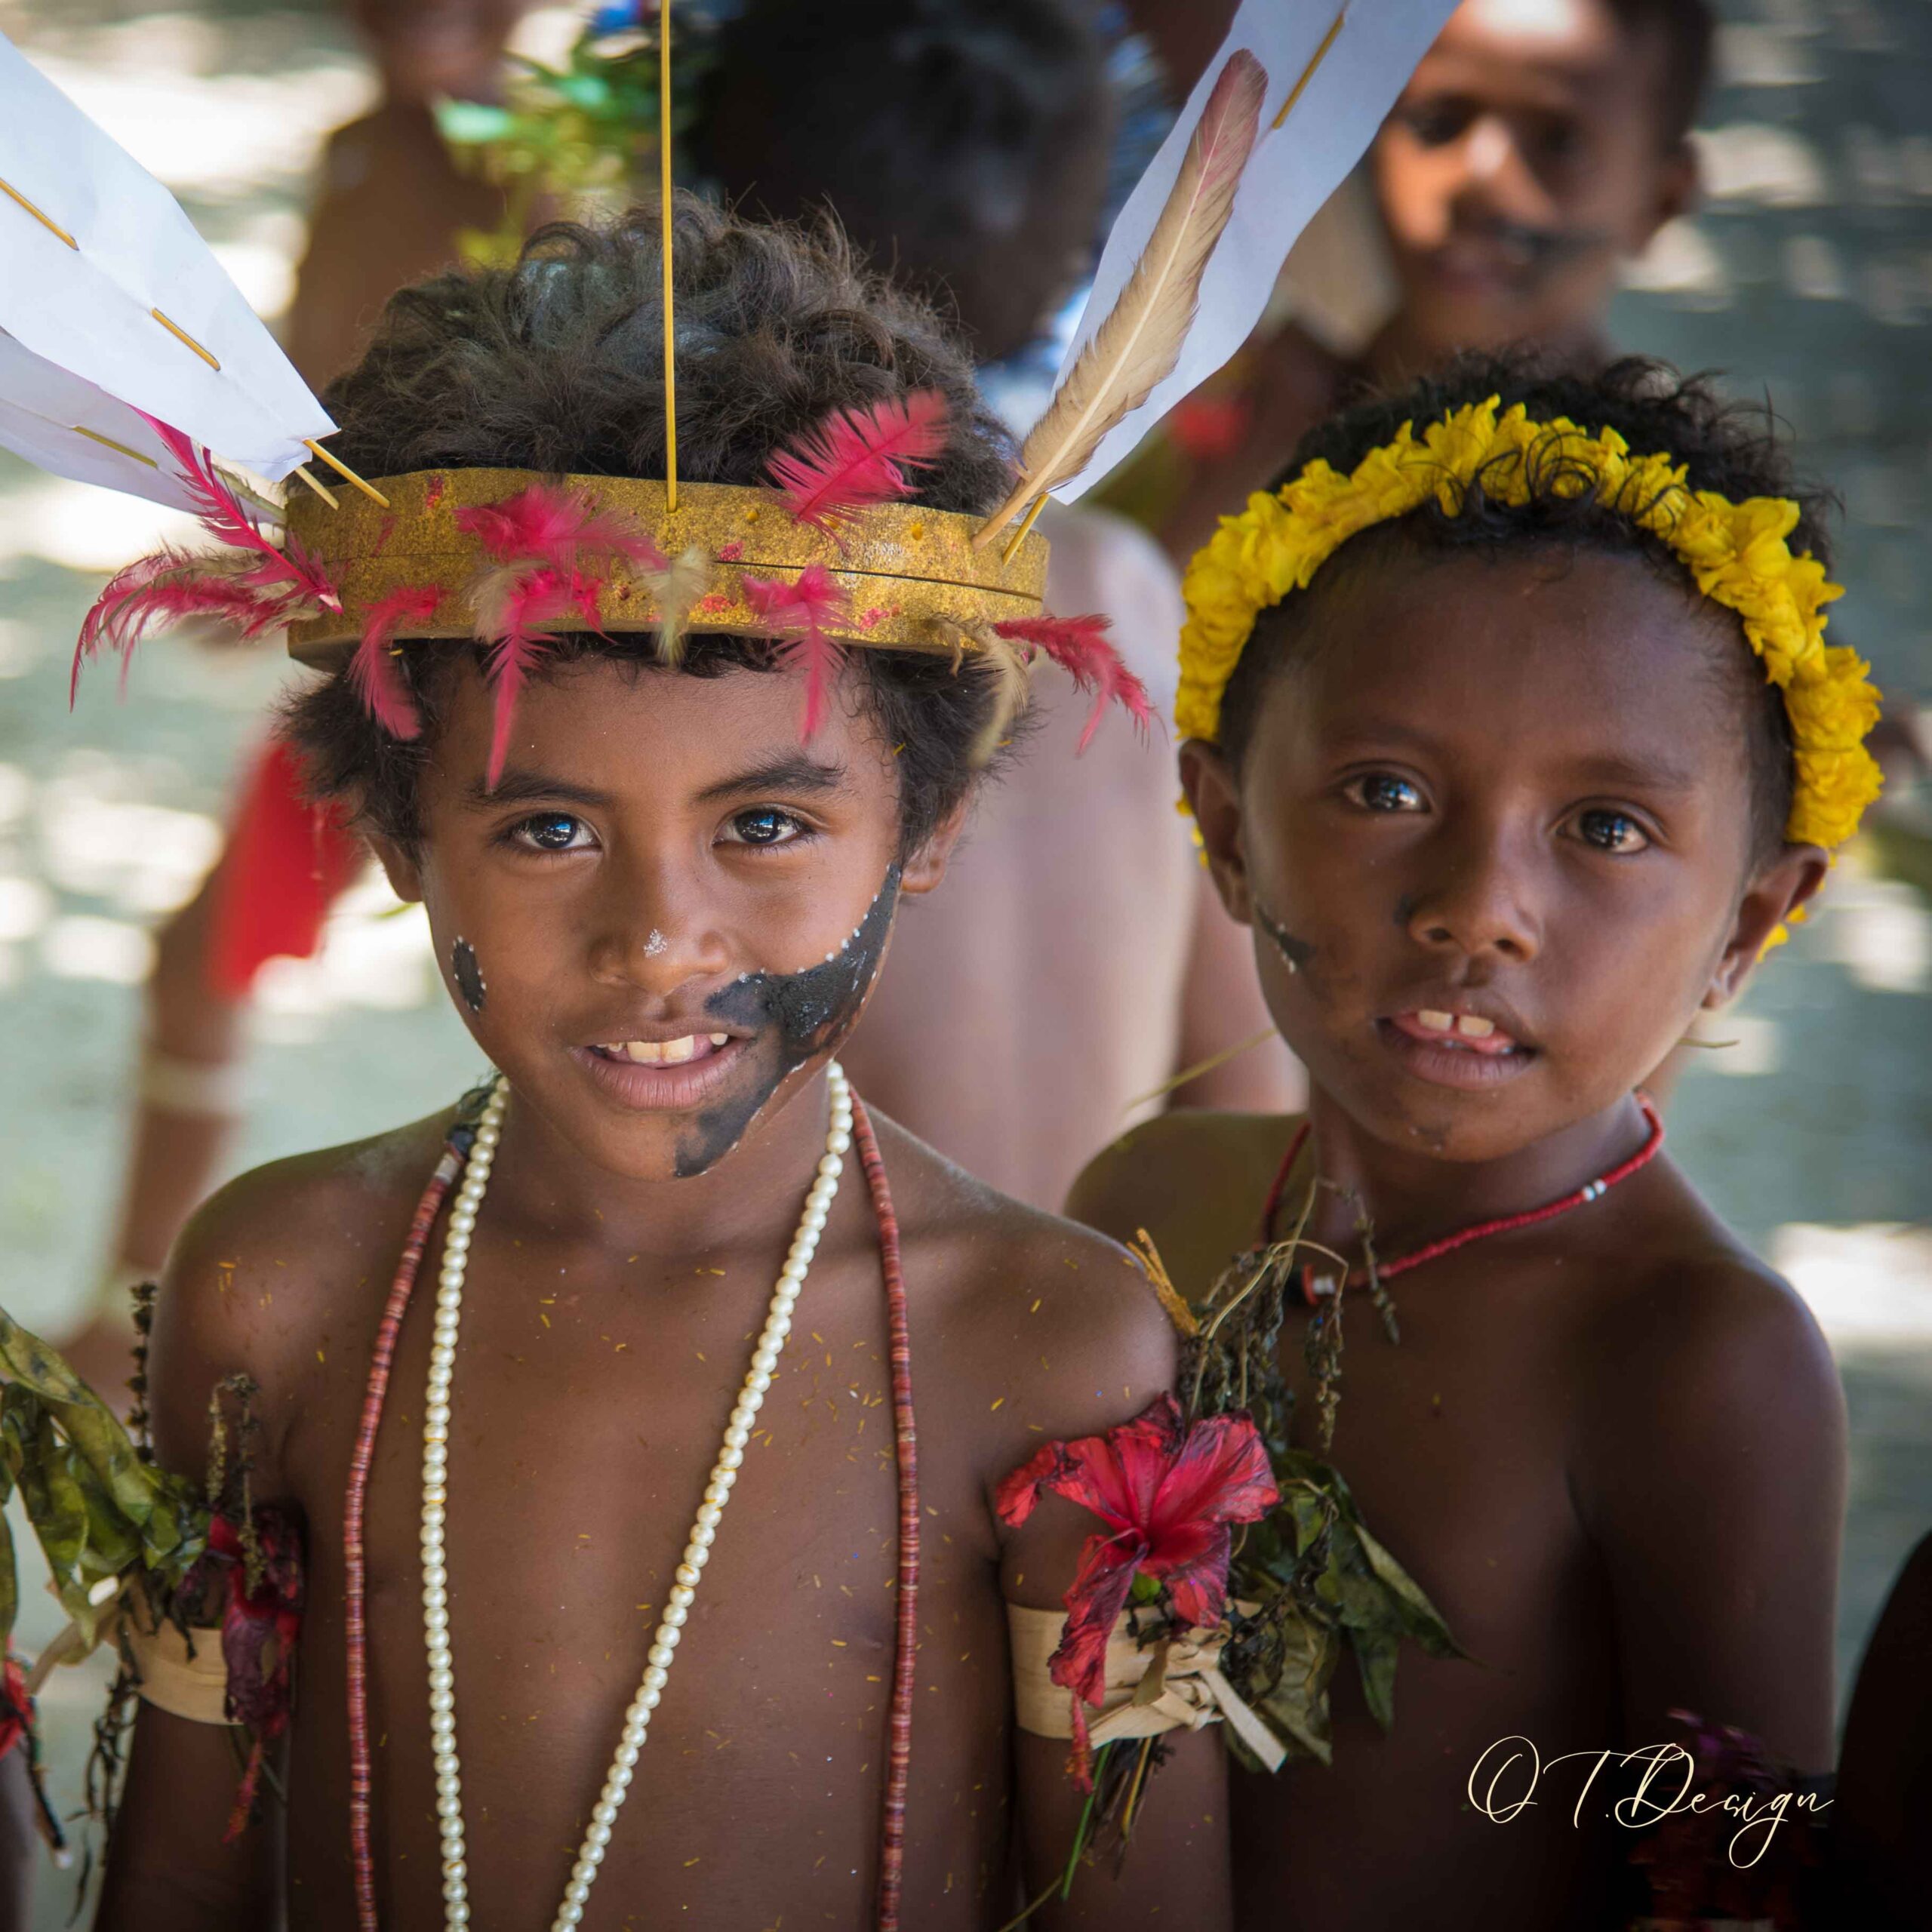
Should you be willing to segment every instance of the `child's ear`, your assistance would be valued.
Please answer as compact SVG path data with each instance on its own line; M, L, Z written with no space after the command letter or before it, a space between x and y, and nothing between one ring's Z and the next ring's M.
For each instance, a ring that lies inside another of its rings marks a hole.
M1238 780L1222 748L1200 740L1189 739L1183 742L1179 754L1181 780L1217 891L1229 915L1242 924L1251 922L1251 898L1241 838L1241 811Z
M408 903L420 901L424 894L420 863L406 848L386 836L368 833L367 841L380 865L393 891L399 899Z
M1647 246L1656 233L1672 220L1695 211L1703 199L1703 169L1698 151L1693 142L1687 138L1677 143L1660 161L1651 209L1650 231L1640 245Z
M1731 934L1701 1004L1706 1009L1720 1008L1738 995L1774 933L1819 892L1829 869L1829 859L1823 848L1814 845L1787 844L1774 861L1761 872L1743 897Z
M943 881L952 851L961 832L971 801L970 796L961 799L946 814L901 869L900 890L903 894L916 895L928 893Z

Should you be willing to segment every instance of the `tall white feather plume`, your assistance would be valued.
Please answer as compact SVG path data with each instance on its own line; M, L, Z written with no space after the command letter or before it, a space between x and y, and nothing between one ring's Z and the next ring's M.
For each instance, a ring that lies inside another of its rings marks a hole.
M1084 468L1102 437L1174 368L1195 317L1201 278L1229 217L1244 168L1253 149L1267 85L1267 72L1251 54L1238 49L1220 68L1154 229L1120 297L1059 385L1044 415L1029 433L1020 453L1020 476L1010 496L978 533L978 543L988 542L1016 512Z
M177 427L196 441L273 481L306 460L305 439L326 436L335 426L167 190L0 35L0 441L57 472L189 507L172 489L166 455L137 410Z
M1061 366L1060 386L1040 427L1050 422L1086 355L1130 292L1130 284L1154 243L1214 93L1237 54L1244 54L1265 70L1267 87L1257 137L1198 285L1198 300L1171 365L1094 441L1078 465L1057 475L1045 493L1072 502L1127 457L1165 414L1239 350L1265 310L1287 255L1309 220L1362 155L1408 78L1456 5L1457 0L1242 0L1226 40L1118 218L1108 240L1081 321ZM1034 483L999 513L1001 521L1043 490Z

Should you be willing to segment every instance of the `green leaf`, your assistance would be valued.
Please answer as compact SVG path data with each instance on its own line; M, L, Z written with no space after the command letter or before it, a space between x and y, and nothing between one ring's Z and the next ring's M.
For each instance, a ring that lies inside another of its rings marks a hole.
M555 89L560 98L571 106L592 113L609 104L611 91L601 73L581 73L562 78Z
M1399 1638L1389 1632L1358 1629L1350 1632L1350 1645L1354 1652L1363 1692L1371 1714L1385 1734L1392 1727L1394 1684L1399 1648Z
M118 1419L72 1372L57 1352L16 1323L0 1308L0 1374L12 1387L31 1391L45 1404L69 1441L87 1460L117 1505L140 1531L152 1561L173 1552L183 1540L178 1506L186 1497L185 1486L141 1459Z
M1328 1690L1339 1655L1339 1645L1334 1632L1310 1618L1291 1611L1282 1626L1283 1667L1278 1680L1260 1700L1260 1708L1278 1733L1324 1766L1332 1762Z
M1456 1641L1439 1612L1392 1555L1363 1526L1357 1523L1354 1531L1368 1565L1392 1598L1402 1607L1404 1632L1431 1654L1440 1657L1463 1657L1466 1654Z
M13 1487L11 1469L0 1472L0 1656L4 1656L9 1647L18 1606L18 1583L17 1561L11 1525L5 1513L5 1504Z
M445 141L465 146L479 145L507 138L515 123L512 111L501 106L454 100L441 100L435 103L435 116L438 131Z

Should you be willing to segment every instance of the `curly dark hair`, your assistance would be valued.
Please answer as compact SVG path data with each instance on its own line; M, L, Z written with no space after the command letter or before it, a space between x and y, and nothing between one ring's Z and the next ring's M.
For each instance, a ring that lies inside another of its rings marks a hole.
M1792 497L1801 506L1790 546L1832 565L1826 518L1832 500L1796 481L1767 408L1726 401L1706 376L1684 376L1660 361L1632 356L1591 375L1562 368L1530 352L1462 356L1441 372L1399 392L1371 398L1320 423L1303 438L1275 488L1319 459L1346 475L1409 423L1420 425L1494 395L1542 422L1565 417L1591 434L1614 429L1639 454L1667 452L1685 468L1689 489L1713 491L1734 500L1758 496ZM1527 462L1530 495L1520 506L1490 496L1479 477L1447 512L1436 501L1349 540L1303 592L1263 612L1223 694L1220 740L1237 768L1247 752L1266 681L1295 656L1321 648L1323 595L1351 575L1397 563L1404 550L1491 555L1528 546L1577 547L1636 555L1686 588L1695 588L1683 563L1599 490L1582 488L1552 446ZM1740 648L1716 666L1736 697L1749 737L1753 851L1762 857L1780 846L1796 781L1792 735L1780 691L1767 683L1739 630Z
M330 386L325 398L341 431L331 447L349 466L371 478L437 468L507 467L555 474L662 476L665 462L657 210L647 206L603 229L555 223L533 235L514 268L444 273L392 297L361 363ZM947 398L953 430L943 457L917 476L916 500L946 511L989 510L1010 486L1011 441L980 400L968 357L922 301L862 268L832 223L806 229L741 220L680 192L673 207L679 475L689 481L756 484L772 452L834 410L934 388ZM412 846L421 833L417 789L464 648L405 651L398 660L425 721L421 738L401 743L376 725L340 671L291 700L284 723L318 797L346 801L363 827ZM885 743L897 746L903 844L912 851L974 786L973 749L997 701L997 675L972 654L956 669L944 655L868 648L854 652L865 701ZM700 633L688 638L681 670L693 676L775 667L774 646L758 638ZM655 660L654 634L562 636L551 661L605 655L643 666Z

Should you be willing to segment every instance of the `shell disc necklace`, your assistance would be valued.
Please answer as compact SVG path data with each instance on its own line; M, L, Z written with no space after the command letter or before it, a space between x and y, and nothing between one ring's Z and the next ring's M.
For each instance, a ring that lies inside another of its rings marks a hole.
M853 1131L854 1103L848 1082L836 1061L827 1063L830 1127L800 1222L771 1298L767 1318L703 1493L636 1692L626 1712L617 1746L552 1925L554 1932L578 1927L658 1704L721 1517L792 1321L792 1315L835 1196ZM445 1557L452 1380L468 1255L500 1136L509 1088L500 1075L485 1107L449 1223L438 1287L423 1430L421 1529L423 1613L429 1675L431 1740L439 1822L445 1928L466 1927L470 1919Z

